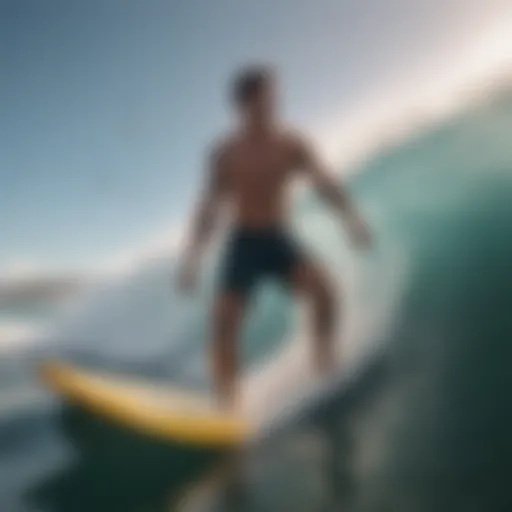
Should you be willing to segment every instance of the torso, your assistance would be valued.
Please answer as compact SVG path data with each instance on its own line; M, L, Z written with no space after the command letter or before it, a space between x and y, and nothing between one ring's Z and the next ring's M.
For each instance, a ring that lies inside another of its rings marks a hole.
M288 214L288 199L289 185L297 166L297 161L294 141L291 136L277 131L259 138L239 137L231 137L223 147L222 171L227 190L228 199L232 212L233 222L237 228L263 230L282 226L286 223Z

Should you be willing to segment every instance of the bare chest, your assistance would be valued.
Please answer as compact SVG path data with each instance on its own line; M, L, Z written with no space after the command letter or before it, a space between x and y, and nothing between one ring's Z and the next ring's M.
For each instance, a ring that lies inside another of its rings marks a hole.
M267 144L255 145L241 147L234 151L230 160L230 174L234 188L252 189L253 192L270 190L283 185L291 176L293 169L290 157L286 149L277 145Z

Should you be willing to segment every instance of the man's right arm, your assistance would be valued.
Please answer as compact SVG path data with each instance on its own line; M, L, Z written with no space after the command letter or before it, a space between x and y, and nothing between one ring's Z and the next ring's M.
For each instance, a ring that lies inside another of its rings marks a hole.
M202 192L193 215L187 243L183 256L182 269L182 281L193 281L202 255L217 225L224 200L226 190L225 167L225 149L219 145L209 156L207 166L205 179L202 185ZM187 283L182 283L186 289Z

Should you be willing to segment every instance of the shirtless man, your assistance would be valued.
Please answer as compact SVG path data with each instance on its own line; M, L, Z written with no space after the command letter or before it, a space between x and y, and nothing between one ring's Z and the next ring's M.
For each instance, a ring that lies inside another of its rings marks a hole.
M201 256L216 225L222 205L229 203L233 221L224 259L214 308L213 337L213 373L218 399L222 407L231 408L236 407L238 337L249 297L262 278L273 277L291 286L294 291L310 299L314 314L313 331L316 369L327 373L333 360L334 314L336 297L331 283L324 272L294 240L287 225L287 194L293 179L302 176L308 178L325 200L329 202L344 221L351 239L359 246L367 246L371 240L365 224L350 201L345 190L326 171L309 143L296 133L279 125L276 119L276 81L272 70L262 66L245 69L236 76L233 83L232 98L240 118L240 124L233 133L215 147L209 158L205 187L193 222L189 243L184 253L179 276L179 284L182 291L191 291L195 285Z

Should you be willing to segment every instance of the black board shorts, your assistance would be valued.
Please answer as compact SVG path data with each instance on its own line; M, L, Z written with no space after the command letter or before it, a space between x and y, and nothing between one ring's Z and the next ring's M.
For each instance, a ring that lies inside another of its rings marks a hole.
M249 294L257 284L268 278L280 280L285 284L289 284L294 270L303 259L303 252L292 236L285 230L281 228L276 228L261 230L254 230L238 228L233 230L228 239L226 250L221 263L220 281L219 286L221 292L232 292L244 295Z

